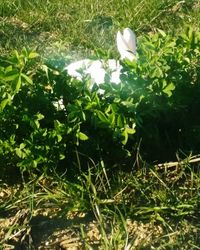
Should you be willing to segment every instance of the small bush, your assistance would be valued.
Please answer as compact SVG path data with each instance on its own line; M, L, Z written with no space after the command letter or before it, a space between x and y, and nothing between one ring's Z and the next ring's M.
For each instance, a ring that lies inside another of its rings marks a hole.
M91 159L95 162L102 160L106 162L109 167L117 163L118 165L133 161L133 157L139 142L141 141L141 154L149 160L165 160L172 157L176 150L181 149L187 151L199 151L200 121L198 114L200 101L199 97L200 91L199 70L200 60L200 33L187 28L185 32L177 37L171 37L160 30L149 37L145 36L139 40L138 58L137 62L123 62L123 71L121 75L121 83L117 85L109 82L109 75L106 76L105 83L91 88L91 81L86 78L82 82L70 78L63 68L52 66L36 53L24 49L20 53L16 51L9 58L0 58L0 152L1 166L4 170L9 165L15 168L17 166L22 170L50 171L60 164L70 171L73 167L77 152L85 163ZM100 94L99 89L104 90L104 94Z

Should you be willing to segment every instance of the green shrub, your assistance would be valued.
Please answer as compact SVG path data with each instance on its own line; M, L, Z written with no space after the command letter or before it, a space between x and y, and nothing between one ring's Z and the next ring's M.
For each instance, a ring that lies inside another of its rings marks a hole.
M20 53L15 51L11 57L0 59L0 151L1 167L5 169L7 165L18 166L22 170L31 170L51 171L61 163L68 170L73 168L77 153L81 156L86 167L86 162L92 159L95 163L104 160L110 168L113 164L125 164L128 160L132 160L139 142L141 141L141 151L144 157L151 160L160 159L164 160L171 156L180 148L186 151L194 150L198 151L199 147L200 132L198 111L200 102L199 95L200 90L199 83L200 33L188 29L177 37L171 37L160 30L155 34L141 38L139 42L138 57L137 62L123 62L123 71L121 77L121 82L118 86L109 82L109 74L104 85L90 87L91 83L87 78L82 82L70 78L62 67L52 66L51 62L47 62L34 52L30 52L25 49ZM99 94L99 88L104 90L104 95ZM59 107L60 99L64 108Z

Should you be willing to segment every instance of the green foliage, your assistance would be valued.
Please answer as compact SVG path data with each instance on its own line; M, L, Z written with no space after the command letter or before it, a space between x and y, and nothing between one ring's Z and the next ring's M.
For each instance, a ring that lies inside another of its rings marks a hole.
M66 49L71 56L72 52L77 59L81 55L93 55L91 48L100 48L106 50L110 49L116 53L115 38L116 30L129 27L135 30L138 35L151 31L158 27L168 32L176 34L183 29L183 25L187 24L199 29L200 25L200 15L199 0L189 0L185 1L175 0L133 0L127 0L123 1L119 0L88 0L84 1L68 0L12 0L2 0L0 3L0 24L1 28L0 35L0 50L4 53L10 52L14 49L20 49L24 46L31 48L36 48L43 54L49 55L50 51L53 54L57 53L61 44L66 55Z
M51 210L57 216L64 215L60 221L62 225L68 225L72 214L77 211L92 212L95 216L101 235L99 245L102 249L138 248L173 249L199 249L199 189L200 185L198 157L193 165L187 157L175 167L152 168L140 162L138 170L128 174L120 171L110 176L104 167L128 167L128 163L138 162L138 151L147 160L172 160L177 150L187 154L199 153L200 127L199 106L200 82L199 78L200 40L199 27L200 21L200 0L159 0L127 1L113 0L88 0L84 1L66 0L2 0L0 4L0 158L1 165L0 176L1 197L0 206L1 217L0 248L15 248L14 243L18 239L20 243L16 248L36 248L40 246L30 246L33 231L29 228L34 225L30 220L40 214ZM106 76L106 84L90 88L91 83L87 78L82 82L71 79L63 70L69 56L75 60L83 57L111 59L116 53L115 36L116 30L129 27L135 30L138 38L138 59L136 63L122 62L124 67L120 85L108 84L110 76ZM23 177L23 184L9 187L5 183L6 174L12 184L19 181L19 176L15 175L17 167L23 171L42 172L41 178L33 174L30 183ZM98 247L96 242L87 242L85 229L90 227L85 221L81 224L83 248ZM73 226L70 231L77 232L81 222L74 217ZM53 171L56 166L62 166L63 176ZM44 232L46 246L51 241L44 230L39 230ZM51 216L49 230L53 224L59 227L58 220L54 223ZM134 220L128 231L127 218ZM46 172L53 172L53 179L48 174L46 180ZM74 182L74 173L78 175L78 181ZM8 54L14 49L13 56L3 56ZM183 32L185 25L192 26ZM89 169L86 174L81 169ZM9 223L5 220L10 214ZM66 218L67 211L70 217ZM99 90L104 91L103 96ZM59 211L54 211L59 206ZM25 239L25 245L21 245Z
M19 54L16 50L10 58L0 58L0 105L1 109L0 124L0 157L4 165L9 164L17 165L23 170L41 169L44 171L48 171L65 161L65 168L69 168L73 161L77 150L86 161L91 158L97 161L101 159L110 164L124 162L132 157L138 142L142 139L142 149L144 154L151 155L151 159L156 159L151 154L153 150L166 158L166 146L171 147L169 151L181 147L187 150L198 149L197 144L199 137L195 138L199 130L199 118L198 114L199 100L199 82L200 34L188 28L185 32L177 37L171 37L160 30L154 35L143 37L140 42L137 62L124 62L121 78L121 83L117 85L106 80L105 84L90 87L91 83L87 78L82 82L71 79L64 70L52 66L39 57L37 53L24 49ZM100 95L100 89L105 93Z
M175 151L180 149L197 152L199 151L198 143L199 137L199 123L198 108L200 103L198 98L200 89L199 72L200 47L199 46L200 34L187 26L184 32L177 37L172 37L159 30L158 33L150 37L143 37L140 42L141 46L139 50L139 59L137 63L137 71L133 72L138 76L142 76L140 80L136 79L137 82L141 84L142 89L140 95L142 98L140 105L138 105L136 113L139 118L140 128L138 132L143 139L143 144L146 152L150 147L156 156L158 153L161 157L166 156L167 150L169 159Z

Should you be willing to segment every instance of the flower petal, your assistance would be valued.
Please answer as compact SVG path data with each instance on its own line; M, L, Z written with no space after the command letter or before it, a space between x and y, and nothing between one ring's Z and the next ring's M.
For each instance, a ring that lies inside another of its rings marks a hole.
M134 33L128 28L126 28L123 33L123 36L119 30L117 33L117 47L119 52L121 56L121 59L127 59L131 61L135 60L136 59L135 55L136 49L136 38Z
M126 54L128 53L126 53L129 49L129 48L125 40L124 39L124 38L120 31L118 31L117 34L117 47L122 59L125 59L126 58Z
M123 38L128 46L130 51L134 53L135 55L136 51L136 36L134 32L129 28L125 28L123 32Z

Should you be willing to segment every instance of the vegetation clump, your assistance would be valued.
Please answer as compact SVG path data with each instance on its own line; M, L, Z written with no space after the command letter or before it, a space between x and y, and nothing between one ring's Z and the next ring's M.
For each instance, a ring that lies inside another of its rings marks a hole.
M81 3L74 1L11 1L6 0L0 3L0 25L2 23L0 47L0 195L0 249L71 249L181 249L199 249L199 232L200 177L199 164L200 119L199 114L200 98L200 62L199 1L179 1L175 0L163 1L122 1L101 2L88 0ZM87 56L98 59L117 59L115 46L110 46L112 39L119 28L137 27L136 32L138 39L136 61L120 60L122 67L119 84L110 82L111 74L107 72L103 84L94 84L87 75L80 80L70 77L64 67L73 59Z

